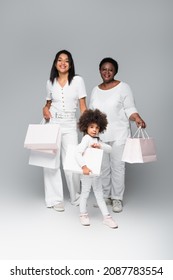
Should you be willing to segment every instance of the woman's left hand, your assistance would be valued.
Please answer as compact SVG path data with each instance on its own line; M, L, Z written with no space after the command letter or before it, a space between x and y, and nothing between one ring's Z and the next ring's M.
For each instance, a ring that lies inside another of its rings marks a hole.
M145 128L146 126L145 122L144 121L144 120L139 117L140 118L136 118L135 120L137 127L140 127Z
M138 128L139 127L145 128L146 127L146 123L145 122L140 116L138 113L135 113L130 116L130 120L135 121L135 122Z

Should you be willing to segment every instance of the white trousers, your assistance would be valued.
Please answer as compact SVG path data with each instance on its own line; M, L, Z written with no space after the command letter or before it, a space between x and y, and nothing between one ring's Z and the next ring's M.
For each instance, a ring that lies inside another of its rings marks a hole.
M63 165L65 158L68 144L77 145L78 143L78 137L76 127L76 120L74 119L69 120L57 119L52 119L54 120L50 122L52 123L56 123L60 124L61 128L61 149L59 150L59 154L56 155L59 159L59 165L57 169L44 168L44 175L45 197L46 206L51 207L64 200L63 191L63 185L61 172L60 167L60 158L62 161L62 165ZM73 204L75 204L75 201L79 199L80 185L80 178L78 174L75 174L71 172L65 172L65 177L70 196L71 202Z
M101 211L103 216L105 216L109 214L106 204L103 197L103 193L102 189L101 178L100 176L95 177L91 177L86 175L82 175L81 178L82 187L80 199L80 213L83 214L87 213L87 202L91 189L91 187L93 187L93 191L96 198L97 203Z
M105 152L103 156L102 167L102 173L101 178L102 176L102 182L104 197L107 198L123 200L123 196L125 188L125 162L121 161L124 148L124 144L122 145L117 145L115 141L107 143L107 144L111 145L112 149L112 150L110 154L106 153Z

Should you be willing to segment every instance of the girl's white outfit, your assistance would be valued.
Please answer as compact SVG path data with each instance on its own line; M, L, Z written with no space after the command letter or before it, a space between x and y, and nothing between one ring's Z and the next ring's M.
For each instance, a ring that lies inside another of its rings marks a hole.
M60 155L62 158L62 164L63 164L66 154L68 144L78 145L77 124L75 113L78 106L79 99L83 98L87 96L84 82L82 77L78 76L75 76L70 84L67 82L64 87L61 87L56 78L52 84L50 80L47 81L47 95L46 100L52 100L50 110L52 117L51 123L56 123L60 125L61 131L61 148L57 154L59 165L57 169L44 168L45 201L47 207L51 207L63 201L63 189L62 178L60 168ZM80 186L80 182L79 175L75 174L71 172L65 172L65 174L67 185L70 195L71 203L75 205L75 204L79 198Z
M104 154L103 162L102 167L102 182L104 194L104 198L110 198L114 199L123 200L123 196L125 187L124 176L125 178L125 163L121 161L125 143L126 139L130 136L130 125L129 118L133 113L137 113L133 96L132 92L128 84L121 82L116 86L107 90L103 90L96 86L92 91L89 107L92 109L98 109L103 112L107 115L108 123L107 129L104 133L100 135L102 141L111 145L112 149L111 154Z
M92 187L93 187L93 191L95 195L97 202L98 205L104 217L105 216L109 215L109 213L105 202L103 196L102 184L101 180L101 176L83 175L81 175L81 179L82 187L80 199L80 213L83 214L87 213L87 199L88 199L91 188ZM100 141L98 137L94 138L87 134L83 137L81 143L77 145L75 157L78 163L81 167L85 165L86 165L83 155L83 154L88 147L92 147L90 146L95 143L99 143L101 146L101 150L102 148L105 152L110 153L112 148L108 145Z

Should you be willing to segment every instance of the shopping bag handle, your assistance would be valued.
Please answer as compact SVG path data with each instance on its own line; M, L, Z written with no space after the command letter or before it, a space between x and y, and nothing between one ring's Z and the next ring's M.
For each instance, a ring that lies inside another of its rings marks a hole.
M147 138L149 139L149 136L147 132L146 133L146 129L145 129L140 126L136 131L132 138L134 138L137 134L137 138L141 138L140 137L141 134L143 139L144 137L144 139Z
M52 122L52 118L51 118L48 120L47 120L44 118L43 118L40 123L40 124L44 124L51 123Z

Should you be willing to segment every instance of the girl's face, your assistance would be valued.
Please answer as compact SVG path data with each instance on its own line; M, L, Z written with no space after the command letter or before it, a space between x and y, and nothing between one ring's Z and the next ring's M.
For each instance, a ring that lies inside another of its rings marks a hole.
M68 72L70 67L69 62L68 56L67 55L62 53L63 54L60 54L57 61L55 67L56 65L56 70L57 68L58 72L62 73L66 73Z
M114 80L115 73L115 69L112 63L108 62L107 62L103 64L100 69L100 74L102 78L104 83L108 83Z
M88 126L87 130L87 134L88 134L92 137L94 137L98 135L99 133L100 128L96 123L92 123Z

